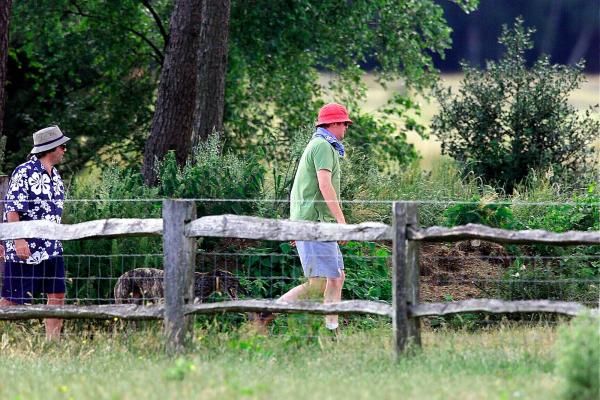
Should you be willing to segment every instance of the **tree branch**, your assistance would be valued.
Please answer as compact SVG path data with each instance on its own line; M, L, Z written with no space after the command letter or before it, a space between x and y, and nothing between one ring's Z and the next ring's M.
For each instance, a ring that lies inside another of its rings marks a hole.
M70 14L78 15L84 17L101 21L107 21L112 25L128 32L132 33L140 38L147 44L148 44L153 51L155 60L162 65L164 59L164 55L162 51L148 38L142 33L118 23L110 19L106 19L99 16L94 15L85 13L75 0L70 0L70 4L76 9L76 11L68 10L65 13ZM161 35L163 35L164 28L161 26L159 26L159 30L161 30Z
M155 22L159 29L164 41L163 45L163 49L165 47L169 36L162 23L162 21L159 16L151 5L149 0L142 0L142 3L148 10L152 15Z

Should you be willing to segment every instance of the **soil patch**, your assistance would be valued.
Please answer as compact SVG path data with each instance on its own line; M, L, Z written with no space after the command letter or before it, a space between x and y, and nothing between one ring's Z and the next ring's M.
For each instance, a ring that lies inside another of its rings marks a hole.
M510 263L510 258L504 247L495 243L476 240L471 240L452 243L422 243L420 250L420 273L421 277L420 302L436 302L452 300L462 300L474 298L486 298L493 297L494 281L499 280Z

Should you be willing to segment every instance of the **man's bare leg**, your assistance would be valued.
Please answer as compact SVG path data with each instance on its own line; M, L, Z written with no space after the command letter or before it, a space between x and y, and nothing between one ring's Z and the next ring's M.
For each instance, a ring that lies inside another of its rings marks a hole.
M315 297L320 297L325 290L326 282L325 278L309 278L309 281L301 285L295 287L290 290L280 297L277 301L280 302L293 302L299 300L311 299Z
M342 290L345 278L345 274L343 270L341 270L341 276L338 278L327 278L324 296L324 303L332 303L341 301L342 295ZM327 329L335 329L339 326L338 319L338 314L325 315L325 321Z
M326 283L326 278L309 278L309 281L303 284L297 286L291 289L279 298L276 302L293 302L299 300L304 300L318 298L322 298ZM260 333L266 334L268 324L275 318L275 314L271 313L260 313L257 321L256 321L255 326Z
M61 331L63 320L55 318L48 318L44 320L46 331L46 340L59 340L60 338ZM53 294L47 294L48 298L47 305L64 305L65 293L55 293Z

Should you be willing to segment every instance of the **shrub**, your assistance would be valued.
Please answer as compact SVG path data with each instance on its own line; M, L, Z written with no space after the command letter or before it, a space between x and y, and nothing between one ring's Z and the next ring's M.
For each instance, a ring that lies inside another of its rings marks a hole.
M250 200L260 198L266 169L259 162L259 156L249 156L243 159L231 153L223 153L220 134L213 134L204 142L194 149L193 154L183 168L178 167L174 152L168 152L159 168L159 177L161 185L161 194L166 197L179 198L226 199L231 201L205 201L197 203L197 212L198 216L213 214L253 214L257 208L256 202Z
M346 244L341 246L341 250L344 257L346 279L344 284L343 293L343 299L356 299L380 301L391 301L392 297L392 291L391 270L390 261L391 253L390 249L382 245L371 242L360 242L350 241Z
M533 47L531 39L533 29L524 29L522 19L517 19L513 29L509 31L505 25L499 40L506 48L504 56L497 62L489 61L484 71L463 63L464 79L458 95L454 96L450 89L438 88L433 92L441 107L440 113L433 118L432 132L442 140L442 154L447 154L465 164L466 172L471 169L489 183L505 188L508 193L533 169L544 169L553 164L556 169L578 172L591 160L592 149L591 144L600 128L600 121L592 117L593 107L582 114L568 104L569 94L580 86L584 79L582 61L575 66L551 65L548 56L542 56L531 68L527 68L524 53Z
M600 394L600 317L585 314L574 319L570 325L562 328L557 343L557 369L565 382L562 395L564 399L573 400L594 400L599 398Z
M537 244L533 245L511 246L509 250L518 257L506 272L505 281L499 287L501 297L515 300L546 299L578 301L587 304L597 303L598 293L597 280L600 275L600 264L596 256L600 250L600 246L558 246ZM570 198L555 192L555 201L551 204L513 204L512 207L516 229L542 229L553 232L563 232L571 230L588 231L600 230L600 197L594 184L590 184L584 193L575 193ZM546 184L541 182L543 192ZM564 203L556 202L560 198Z
M510 205L500 202L495 202L494 198L486 199L476 195L471 198L470 202L460 203L451 205L444 211L445 225L450 227L472 223L485 225L498 228L511 229L516 225Z

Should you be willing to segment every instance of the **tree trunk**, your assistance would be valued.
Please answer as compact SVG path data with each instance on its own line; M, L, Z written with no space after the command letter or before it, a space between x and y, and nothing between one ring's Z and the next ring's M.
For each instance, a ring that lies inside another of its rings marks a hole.
M203 2L202 14L203 16L198 49L197 96L194 118L193 145L197 146L200 141L205 140L212 131L222 131L223 124L225 84L227 68L229 22L230 12L230 0L212 0Z
M170 32L158 90L158 95L155 112L152 122L151 131L144 150L144 163L142 171L146 185L155 185L157 181L156 161L161 160L169 150L175 150L178 163L183 166L190 151L195 103L196 99L197 53L202 14L202 0L177 0L170 21Z
M5 91L7 71L8 47L10 12L12 4L12 0L5 0L0 3L0 135L2 135L3 131L5 100ZM1 147L0 151L2 151Z

